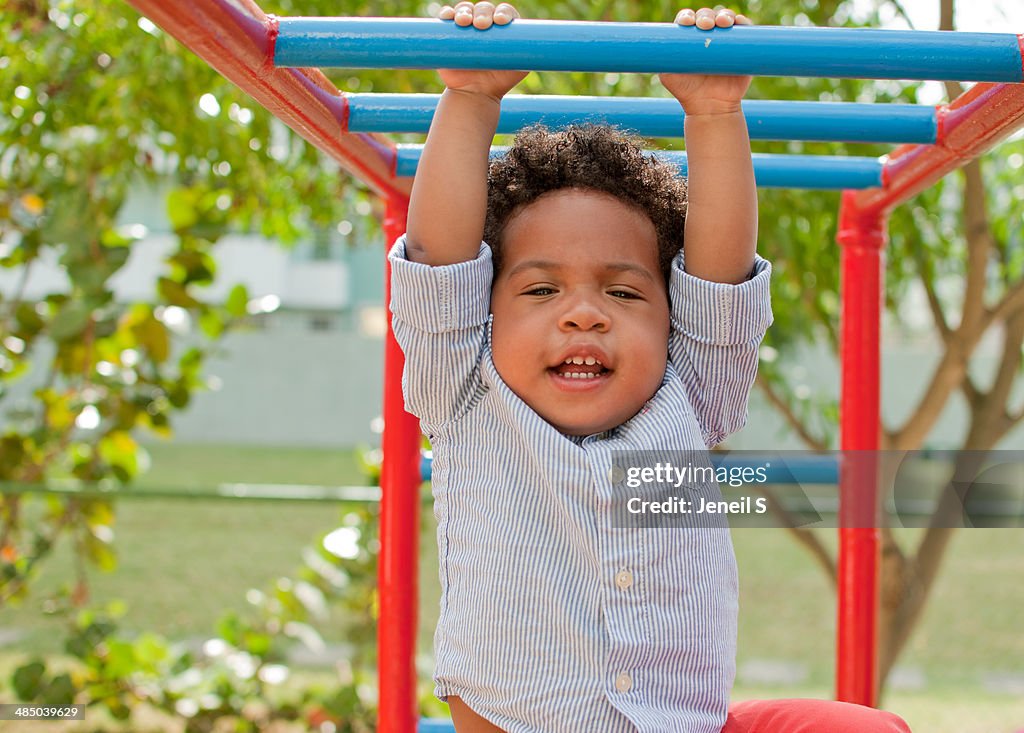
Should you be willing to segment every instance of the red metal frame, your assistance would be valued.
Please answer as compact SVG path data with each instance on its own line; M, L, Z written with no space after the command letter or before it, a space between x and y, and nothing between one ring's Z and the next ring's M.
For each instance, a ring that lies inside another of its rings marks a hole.
M948 105L938 107L940 125L935 145L901 145L885 162L882 188L843 192L837 240L842 248L841 363L840 443L843 451L866 451L841 469L837 628L836 696L839 700L872 706L877 704L877 642L880 535L874 524L878 508L876 459L872 458L880 443L880 321L882 309L883 253L886 240L885 223L889 211L981 154L1024 125L1024 84L977 84Z
M902 145L888 157L883 172L883 187L859 191L849 205L862 215L872 211L882 213L888 211L929 187L950 172L984 153L1024 124L1024 85L979 83L949 104L938 107L939 128L935 145Z
M273 66L273 50L277 27L272 16L268 16L251 0L205 0L195 3L178 0L127 0L140 12L177 39L307 140L339 162L341 166L382 196L408 196L412 178L397 178L393 175L395 143L383 135L346 132L347 108L342 95L318 69L278 69Z
M879 443L880 415L880 321L882 309L883 251L886 240L885 215L875 213L863 214L855 207L854 191L846 191L842 198L837 239L841 247L841 358L840 441L845 459L840 466L840 484L837 651L836 660L837 700L875 706L877 700L877 613L879 594L879 550L877 473L875 459Z
M379 730L384 731L414 731L416 718L416 676L415 663L418 604L419 488L422 483L419 458L421 436L418 421L405 410L402 389L403 354L394 337L389 310L385 350L384 423L380 538L381 548L378 573L380 606L378 641L379 691ZM391 243L406 231L408 199L393 197L387 200L384 231L386 242ZM386 302L390 302L390 263L387 267Z
M882 256L886 213L1024 125L1024 84L979 84L940 111L939 141L934 145L900 146L887 160L882 188L844 193L837 238L842 248L841 441L845 450L875 451L879 440L879 326L882 307ZM403 230L411 179L394 177L394 142L382 135L348 133L345 97L316 69L275 69L272 64L276 25L252 0L205 0L200 4L177 0L127 0L132 5L180 41L387 201L385 236L390 244ZM402 355L389 328L385 351L385 423L382 498L380 582L380 730L386 733L405 733L415 730L416 704L415 650L417 599L417 553L419 510L419 431L415 419L404 411L401 389ZM879 539L873 520L878 502L873 461L856 461L841 470L840 582L837 639L837 699L872 705L876 702Z

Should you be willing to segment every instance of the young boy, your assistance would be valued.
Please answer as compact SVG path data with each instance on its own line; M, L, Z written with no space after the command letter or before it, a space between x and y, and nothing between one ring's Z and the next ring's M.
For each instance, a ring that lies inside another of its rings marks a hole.
M662 731L829 730L907 730L886 713L835 703L748 704L729 713L728 698L734 675L738 583L728 529L712 526L651 530L624 528L611 519L624 498L616 493L611 468L622 451L706 450L743 425L761 339L771 320L768 263L755 255L757 204L747 132L740 105L750 78L662 74L661 81L685 107L690 192L672 167L647 159L635 141L605 127L583 126L556 133L528 130L488 173L488 156L503 96L526 75L522 72L441 70L445 91L435 114L413 188L406 235L392 249L394 331L408 359L403 383L407 405L431 440L442 596L436 639L436 694L449 702L458 733L478 731ZM519 17L512 6L465 2L442 10L441 18L483 30ZM705 29L748 22L731 11L681 11L676 22ZM848 708L860 716L837 725ZM787 729L790 719L814 726Z

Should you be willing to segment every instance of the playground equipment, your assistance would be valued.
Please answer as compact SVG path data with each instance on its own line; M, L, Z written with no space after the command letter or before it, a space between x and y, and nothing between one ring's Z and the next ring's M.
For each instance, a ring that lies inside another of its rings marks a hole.
M176 0L128 0L133 6L175 37L387 201L384 228L389 244L403 232L411 179L396 170L404 153L380 132L406 130L414 118L420 131L430 115L431 95L402 100L390 95L348 95L338 91L319 71L282 66L513 68L598 71L677 71L745 74L981 81L951 104L932 108L891 107L868 111L857 105L770 102L744 104L754 138L867 140L849 132L851 126L871 129L871 139L906 143L880 162L879 175L859 190L839 178L818 178L817 187L844 187L837 240L841 247L841 449L878 450L882 261L888 212L1024 125L1024 36L1006 34L938 33L843 29L736 27L703 35L671 24L573 23L571 35L566 22L518 20L481 38L477 31L434 20L328 19L280 19L265 15L252 0L210 0L197 4ZM385 349L384 448L380 573L380 730L390 733L416 730L414 655L416 628L419 450L418 422L405 412L400 386L403 357L389 331ZM867 460L840 471L840 530L836 697L869 706L875 704L879 550L879 532L871 527L878 508L877 475ZM624 123L646 134L667 135L644 125L673 124L661 102L570 101L540 97L505 103L503 131L546 114L568 119L646 120ZM452 730L447 722L421 721L419 731ZM682 114L677 111L676 134L682 130Z

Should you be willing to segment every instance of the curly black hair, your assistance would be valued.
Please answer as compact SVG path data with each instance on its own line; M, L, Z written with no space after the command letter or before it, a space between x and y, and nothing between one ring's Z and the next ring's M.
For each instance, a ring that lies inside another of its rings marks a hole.
M502 234L509 221L523 208L549 192L570 188L596 191L609 194L644 214L651 220L657 233L659 266L667 279L672 260L683 247L683 228L687 207L687 184L673 165L644 155L642 139L611 126L596 124L583 124L552 131L542 126L531 126L520 132L506 155L495 159L490 164L488 180L488 201L484 237L492 250L495 272L500 271L502 260Z

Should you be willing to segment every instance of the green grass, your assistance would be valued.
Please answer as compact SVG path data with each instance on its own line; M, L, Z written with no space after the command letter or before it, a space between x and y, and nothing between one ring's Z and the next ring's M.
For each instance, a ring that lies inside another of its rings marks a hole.
M112 574L90 569L90 602L99 605L118 598L127 601L127 613L121 622L124 630L148 629L174 639L212 634L217 620L227 609L246 610L245 593L250 588L263 589L280 577L290 575L300 565L302 549L338 525L343 510L330 503L134 498L117 499L114 531L118 565ZM365 485L356 454L352 450L262 449L254 447L151 445L152 469L138 487L194 489L227 482L295 483L326 485ZM41 613L45 599L62 585L73 581L76 558L69 537L65 537L42 567L26 602L19 608L0 608L0 628L11 627L27 632L17 648L42 653L54 653L61 649L61 636L54 633L55 621Z
M246 590L267 587L299 566L301 549L337 525L341 512L337 504L125 498L118 501L115 531L119 563L115 573L91 572L91 601L98 604L119 598L128 603L123 629L150 629L174 639L213 634L216 621L227 609L246 610ZM927 685L919 691L891 691L885 703L922 731L1012 733L1024 727L1024 705L1018 696L986 692L980 684L984 675L1024 676L1024 637L1020 625L1024 603L1024 531L970 529L957 532L925 614L899 664L921 672ZM753 687L741 677L736 697L830 696L834 663L834 604L831 586L807 553L779 529L744 529L733 532L741 576L740 667L760 659L801 664L807 676L795 686ZM355 452L219 446L160 445L150 446L153 467L140 486L193 488L224 482L297 483L332 485L365 484ZM17 628L28 635L0 652L0 681L24 653L59 653L62 635L53 620L41 615L41 603L48 593L72 578L74 557L65 543L46 564L23 607L0 609L0 628ZM438 601L433 517L426 511L423 517L421 569L421 650L428 654ZM821 531L824 542L834 547L835 532ZM900 538L909 541L916 531L907 530Z
M317 449L286 447L263 448L256 446L209 445L182 445L171 443L156 443L144 446L151 457L151 469L138 482L139 488L176 486L181 487L208 486L212 484L242 482L319 485L366 485L366 477L361 470L357 452L350 449Z
M1024 675L1024 636L1019 625L1024 604L1024 587L1016 581L1024 570L1024 533L1018 529L967 529L955 533L925 612L897 666L920 669L931 686L976 688L981 674ZM741 581L740 662L759 659L792 659L809 666L811 684L831 684L834 666L835 600L827 577L813 565L809 555L780 530L747 529L734 532ZM921 530L903 530L896 535L903 544L917 539ZM819 530L819 536L832 549L836 545L834 531Z

